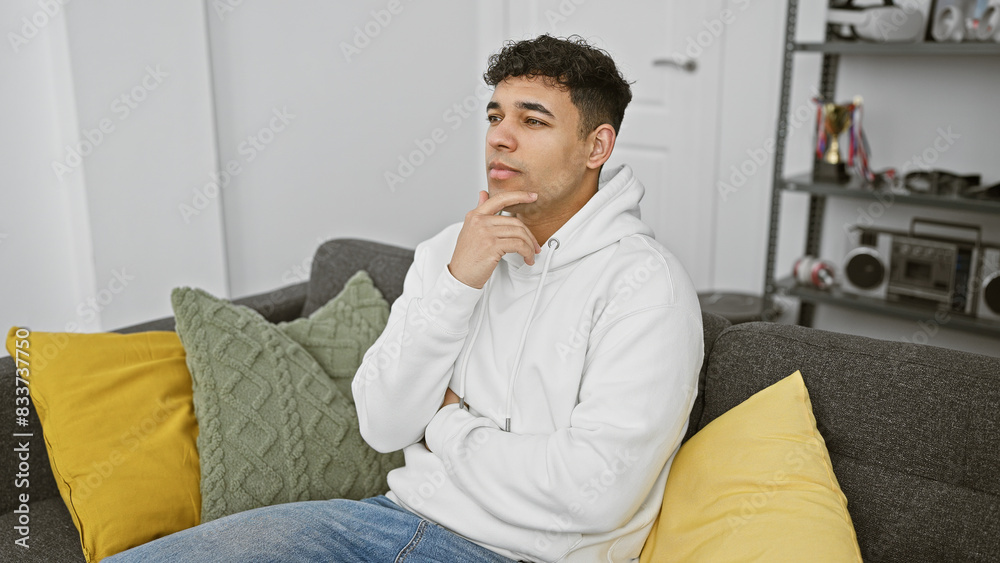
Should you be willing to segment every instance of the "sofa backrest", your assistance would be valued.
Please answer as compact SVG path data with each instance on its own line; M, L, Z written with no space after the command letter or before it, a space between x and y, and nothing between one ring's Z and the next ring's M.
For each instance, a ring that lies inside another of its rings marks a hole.
M302 315L308 316L339 293L347 281L357 270L364 269L369 273L377 287L391 304L402 293L403 281L414 256L414 250L361 239L335 239L326 242L317 249L311 268L308 291ZM699 377L699 392L689 420L689 425L685 440L695 433L702 411L703 393L708 357L715 339L730 323L723 317L709 313L703 313L704 345L705 360Z
M342 289L351 276L359 270L366 270L387 301L391 304L401 295L405 276L414 258L414 250L372 241L357 239L334 239L324 243L317 249L312 262L306 299L301 316L307 317L335 297Z
M821 434L825 440L866 561L994 561L1000 553L1000 358L899 342L892 342L801 327L763 323L746 323L727 328L715 342L708 364L703 411L699 429L755 393L801 369Z

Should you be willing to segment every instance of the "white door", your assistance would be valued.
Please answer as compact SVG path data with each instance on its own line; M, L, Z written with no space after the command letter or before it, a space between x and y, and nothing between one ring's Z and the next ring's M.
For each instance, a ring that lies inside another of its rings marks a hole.
M725 26L722 17L723 0L696 2L569 0L535 0L507 2L507 39L525 39L545 33L560 37L576 34L609 51L633 86L633 100L628 109L609 167L628 162L647 189L641 206L643 218L654 230L657 239L681 259L699 290L712 287L714 240L714 203L715 141L720 65ZM693 71L683 68L688 59L695 64ZM672 62L653 64L664 58Z

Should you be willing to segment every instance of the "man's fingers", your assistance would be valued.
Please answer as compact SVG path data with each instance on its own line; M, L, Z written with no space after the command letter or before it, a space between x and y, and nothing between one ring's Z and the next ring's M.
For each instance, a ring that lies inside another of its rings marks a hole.
M491 226L497 236L522 238L532 247L535 253L539 253L541 248L532 232L519 220L513 217L496 216L491 218Z
M489 199L489 195L487 191L481 190L478 195L479 196L479 200L477 204L477 208L480 206Z
M531 244L522 238L517 237L513 238L499 238L497 247L503 254L510 253L517 253L521 255L527 264L533 265L535 260L535 255L534 250Z
M535 255L540 248L535 241L534 237L526 227L513 225L496 226L492 233L499 239L506 238L516 238L524 241L527 246Z
M494 215L498 213L506 207L519 203L529 203L535 201L537 194L531 193L524 191L512 191L510 192L505 192L489 198L486 202L479 205L475 211L479 213L490 215Z

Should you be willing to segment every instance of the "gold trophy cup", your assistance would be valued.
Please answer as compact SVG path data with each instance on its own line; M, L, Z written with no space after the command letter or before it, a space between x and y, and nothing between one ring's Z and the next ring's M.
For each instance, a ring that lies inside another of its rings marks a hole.
M820 106L820 116L818 120L816 155L813 172L813 181L818 182L844 184L850 182L844 160L840 152L839 136L851 126L853 114L857 103L839 104L814 99Z

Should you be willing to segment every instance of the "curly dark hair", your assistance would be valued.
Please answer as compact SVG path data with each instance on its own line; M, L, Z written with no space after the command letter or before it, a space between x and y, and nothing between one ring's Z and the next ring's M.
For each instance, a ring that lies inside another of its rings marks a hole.
M609 54L605 51L590 45L577 34L563 39L544 34L534 39L519 41L507 41L501 51L490 56L488 68L482 77L491 88L510 77L548 77L561 87L568 89L572 103L578 108L581 117L580 136L584 137L600 125L606 123L612 125L617 135L626 109L632 98L630 83L626 81Z

